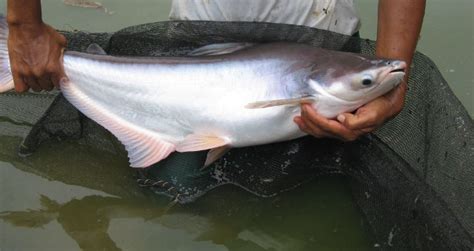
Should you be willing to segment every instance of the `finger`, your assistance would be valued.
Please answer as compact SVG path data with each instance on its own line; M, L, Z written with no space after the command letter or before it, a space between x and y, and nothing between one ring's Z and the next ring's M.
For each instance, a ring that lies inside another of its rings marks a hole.
M15 72L13 74L13 78L15 87L15 91L18 92L24 92L28 90L29 88L28 86L23 79L23 78L19 73Z
M337 116L337 120L346 127L353 130L358 130L371 127L376 127L377 125L378 119L379 117L375 111L370 111L366 110L363 112L354 114L348 113L344 113Z
M365 128L358 130L362 132L365 134L372 132L378 128L376 127L369 127Z
M322 131L317 128L311 128L305 123L301 117L295 117L294 121L302 131L307 133L317 138L321 138L329 136L328 135Z
M342 136L337 133L331 132L320 127L312 121L307 119L308 118L303 118L303 122L308 129L311 133L311 135L312 135L318 138L332 138L345 141L347 140Z
M53 84L55 88L59 89L60 83L60 79L62 79L58 76L60 75L56 73L52 73L51 75L51 79L52 83Z
M51 77L50 77L52 85L57 88L59 89L61 79L65 78L65 75L63 70L62 69L62 68L58 62L57 62L53 64L52 64L47 67Z
M61 47L66 48L67 46L67 40L65 36L60 33L56 33L59 35L58 41Z
M298 125L302 124L302 118L299 116L297 116L293 118L293 121Z
M58 55L56 60L55 61L51 60L51 61L47 68L49 73L51 74L51 79L52 83L55 87L59 89L61 81L64 79L67 80L67 76L65 75L63 66L62 61L62 56L60 55Z
M24 79L26 83L33 91L37 92L41 91L41 87L39 85L36 80L36 78L27 76L27 77L24 78Z
M308 129L307 127L302 120L302 118L298 116L293 119L293 120L297 125L301 131L308 133Z
M52 81L55 87L59 89L60 89L61 83L69 81L68 80L68 78L64 75L60 73L53 73L51 76Z
M53 89L54 85L52 83L51 78L49 74L47 74L38 79L38 83L41 89L49 91Z
M323 123L322 122L327 119L321 116L315 112L310 106L303 108L302 115L303 113L302 120L302 121L311 133L312 135L317 136L321 138L324 137L333 138L341 140L345 140L339 133L335 133L330 130L325 129L324 127L320 126L319 122Z
M300 129L302 131L307 133L311 133L308 130L308 128L302 120L303 119L299 116L298 116L293 119L293 120L297 125Z
M307 107L303 107L303 119L306 124L311 128L317 128L322 131L337 138L341 139L345 141L352 141L356 139L362 132L355 130L351 130L347 128L343 125L337 121L328 119L316 113L314 109Z

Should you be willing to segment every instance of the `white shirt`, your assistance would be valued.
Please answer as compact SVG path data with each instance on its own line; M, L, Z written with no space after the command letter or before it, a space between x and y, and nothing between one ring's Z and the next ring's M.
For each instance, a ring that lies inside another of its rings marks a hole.
M173 0L170 15L170 19L175 20L202 20L225 21L235 21L268 22L301 25L328 30L347 35L351 35L358 31L360 27L360 20L355 9L353 0Z

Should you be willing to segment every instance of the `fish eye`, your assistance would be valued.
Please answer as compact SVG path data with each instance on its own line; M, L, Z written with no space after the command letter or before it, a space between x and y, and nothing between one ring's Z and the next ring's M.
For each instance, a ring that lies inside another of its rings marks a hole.
M369 76L365 76L362 80L362 85L366 86L370 86L371 85L373 81L372 80Z

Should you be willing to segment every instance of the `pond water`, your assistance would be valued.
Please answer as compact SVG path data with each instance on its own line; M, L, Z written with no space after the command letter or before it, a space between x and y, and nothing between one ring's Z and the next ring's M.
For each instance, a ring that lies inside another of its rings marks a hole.
M211 192L194 203L170 207L170 200L140 188L136 184L126 159L102 152L98 152L75 142L64 142L41 146L40 150L26 159L17 157L15 151L22 138L4 136L0 142L0 175L1 179L0 216L0 246L5 250L219 250L312 250L316 247L320 250L345 249L355 247L361 250L369 249L372 245L361 218L352 201L351 196L341 178L329 177L311 183L290 192L268 199L258 198L234 187L222 187ZM19 133L29 128L17 126Z
M258 198L234 187L223 187L211 192L192 204L169 206L170 201L138 187L128 166L126 158L92 150L74 141L43 145L38 152L27 158L21 158L16 155L16 149L30 125L10 123L10 132L4 135L0 129L0 250L345 250L349 249L370 250L375 244L367 233L362 216L354 204L344 179L339 177L327 177L316 180L299 188L268 199ZM469 0L458 0L455 5L444 0L431 0L428 4L419 50L433 59L457 95L472 115L474 111L473 42L473 2ZM43 0L45 21L60 29L70 30L75 29L93 31L115 31L127 26L167 19L171 1L143 0L128 1L110 0L100 1L113 15L94 9L85 9L63 5L62 0ZM363 23L362 37L375 38L376 5L370 0L358 0ZM0 12L5 13L5 0L0 5Z

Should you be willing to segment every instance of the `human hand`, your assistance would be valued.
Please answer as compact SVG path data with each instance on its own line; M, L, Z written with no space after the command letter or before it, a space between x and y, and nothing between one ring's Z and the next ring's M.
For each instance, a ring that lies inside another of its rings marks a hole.
M53 28L41 22L39 23L15 24L9 25L8 47L11 67L16 92L24 92L31 88L35 91L47 90L51 90L55 87L59 87L60 80L66 77L62 64L62 57L64 49L66 46L66 39Z
M406 88L406 83L401 83L398 87L386 94L358 108L355 113L344 113L337 116L337 120L332 119L328 119L320 115L308 104L302 104L301 115L294 118L294 122L298 125L301 130L317 138L322 138L326 137L339 139L343 141L355 141L359 136L371 132L380 127L384 123L397 115L403 107Z

